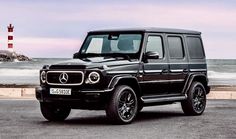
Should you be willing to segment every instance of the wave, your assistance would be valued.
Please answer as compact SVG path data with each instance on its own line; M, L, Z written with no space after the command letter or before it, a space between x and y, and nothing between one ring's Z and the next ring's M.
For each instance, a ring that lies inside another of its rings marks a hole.
M212 79L236 79L236 73L223 72L209 71L208 72L208 77Z
M220 72L212 71L208 71L209 85L230 85L230 86L232 85L236 85L236 73L234 72L235 73L231 72Z
M0 69L0 77L5 76L12 76L10 77L14 76L16 77L19 76L39 76L39 70L35 69L12 69L2 68L4 69Z

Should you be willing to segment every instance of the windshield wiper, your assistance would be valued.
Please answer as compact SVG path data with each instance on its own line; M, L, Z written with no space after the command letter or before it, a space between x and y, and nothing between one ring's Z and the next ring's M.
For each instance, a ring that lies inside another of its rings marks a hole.
M94 53L82 53L84 54L80 54L79 53L78 58L82 58L93 57L98 57L102 56L102 54Z
M129 55L128 54L120 53L108 53L110 54L106 54L106 56L111 57L118 58L116 57L121 57L130 61L131 61L131 59Z
M121 57L130 61L131 61L131 59L129 55L128 54L120 53L103 53L105 54L99 53L82 53L84 54L79 54L75 57L78 58L82 58L97 57L113 57L114 58Z

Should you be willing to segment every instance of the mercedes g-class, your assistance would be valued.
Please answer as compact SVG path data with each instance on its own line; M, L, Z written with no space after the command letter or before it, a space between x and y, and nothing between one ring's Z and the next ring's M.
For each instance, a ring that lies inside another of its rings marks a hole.
M70 113L71 109L105 110L108 118L113 122L120 124L124 124L131 123L137 114L145 106L150 106L180 102L184 113L187 115L200 115L204 112L206 105L206 96L210 90L208 85L207 68L204 49L200 32L196 31L177 29L151 28L138 28L136 29L102 30L89 32L79 51L73 55L73 59L59 64L45 65L40 71L40 86L36 90L36 97L39 101L42 114L48 121L61 121L66 119Z

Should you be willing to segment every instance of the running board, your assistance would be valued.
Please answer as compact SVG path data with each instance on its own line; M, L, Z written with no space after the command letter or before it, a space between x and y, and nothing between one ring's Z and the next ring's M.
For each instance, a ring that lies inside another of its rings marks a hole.
M141 97L141 99L145 104L152 103L164 102L179 101L187 99L187 96L173 96L169 97L161 97L157 98L159 97L155 98L145 98Z

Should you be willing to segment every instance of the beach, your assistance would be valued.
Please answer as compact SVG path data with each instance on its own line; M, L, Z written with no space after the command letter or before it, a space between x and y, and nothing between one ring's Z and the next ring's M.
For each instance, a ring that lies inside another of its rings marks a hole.
M0 85L0 99L36 99L35 96L35 88L38 86L26 86L20 85L22 86L10 85ZM221 86L217 85L219 86L211 86L211 90L209 94L207 95L207 99L236 99L236 86Z

